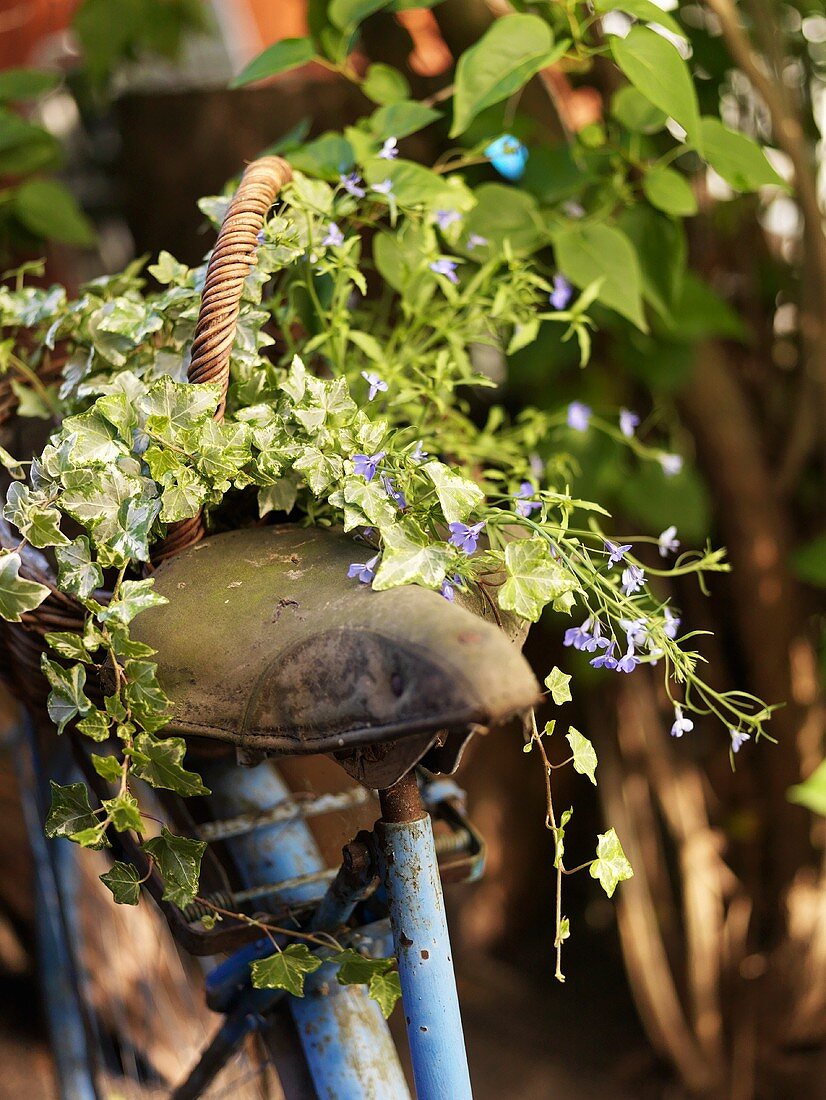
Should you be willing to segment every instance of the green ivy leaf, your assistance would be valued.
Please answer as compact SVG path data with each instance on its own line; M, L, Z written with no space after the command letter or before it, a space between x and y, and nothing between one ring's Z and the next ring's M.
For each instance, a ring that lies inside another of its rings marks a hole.
M305 977L319 969L322 964L320 959L311 954L306 944L291 944L267 958L254 961L251 966L252 983L255 988L283 989L295 997L303 997Z
M702 148L703 136L701 132L697 95L688 67L673 44L662 36L644 26L633 26L626 38L610 37L610 48L616 63L632 84L652 103L681 125L693 142Z
M554 869L558 868L562 863L564 856L565 848L564 841L566 826L571 819L573 814L573 807L562 812L560 819L554 834L555 849L554 854Z
M598 880L609 899L613 894L618 883L633 877L633 870L625 855L615 830L611 828L607 833L598 835L598 841L595 860L590 866L589 870L591 877Z
M771 185L788 190L788 186L771 165L760 146L744 134L731 130L715 117L703 117L700 123L700 140L698 150L712 168L735 190L746 192L754 191L762 186Z
M554 666L549 674L544 680L545 685L551 693L553 700L556 705L561 705L566 702L571 701L572 698L569 685L572 678L570 674L564 674L558 667Z
M103 623L115 622L121 625L128 625L136 615L152 607L163 605L169 602L167 598L154 591L154 582L151 578L136 581L128 580L122 582L117 598L112 600L97 616L98 620Z
M182 765L186 747L184 739L176 737L160 740L148 734L143 733L136 736L131 752L132 770L136 777L144 780L154 787L169 789L184 797L211 793L196 773L186 770Z
M108 715L94 707L77 723L77 730L97 743L107 740L110 734L110 719Z
M230 88L237 88L299 67L313 60L316 54L315 47L310 38L286 38L274 43L251 61L230 83Z
M137 870L133 865L120 861L115 861L110 871L99 876L100 880L112 893L117 904L138 905L140 892L140 882Z
M152 838L144 842L142 847L155 861L164 880L163 899L172 902L181 908L191 904L197 893L201 859L207 843L172 834L164 825L160 836Z
M384 547L381 561L372 585L374 590L380 591L402 584L419 584L431 588L438 588L444 579L453 556L452 552L445 544L429 543L411 535L400 523L385 528L382 532Z
M41 657L41 668L51 687L47 706L50 719L58 726L58 734L62 734L67 723L78 715L84 715L93 707L84 690L86 679L86 671L82 664L74 664L67 669L53 661L45 653Z
M421 466L422 470L433 482L445 520L449 523L465 521L472 511L484 501L484 492L476 483L451 470L447 465L437 461L430 461Z
M514 540L505 547L505 566L508 576L498 593L499 603L503 610L513 611L521 617L534 622L538 620L544 607L552 601L557 601L568 593L572 593L578 586L575 578L560 562L550 556L546 540L539 538Z
M44 635L44 639L49 647L53 649L59 656L69 660L91 663L90 655L84 643L83 637L79 634L72 632L49 632Z
M537 15L523 14L511 14L496 20L479 40L461 55L456 68L453 121L449 136L453 138L463 133L478 114L516 92L539 70L553 61L553 36L549 25Z
M127 682L125 690L126 698L134 715L143 727L151 733L167 724L171 707L171 702L159 685L157 679L157 663L140 659L126 659L125 670Z
M580 774L586 775L596 787L595 769L598 763L597 755L591 742L571 725L566 736L573 754L573 768Z
M61 786L50 779L51 803L44 828L48 838L65 837L73 839L80 834L86 834L89 830L98 829L100 823L91 806L87 789L84 783L80 782Z
M102 805L111 819L114 827L118 832L132 830L139 833L143 827L143 821L138 804L137 799L126 790L113 798L102 801Z
M615 227L590 223L581 224L573 223L555 231L552 238L558 266L565 277L578 288L584 289L601 279L597 296L600 301L632 322L645 333L649 330L643 313L640 265L636 253L627 236Z
M389 1018L396 1004L402 995L399 972L395 970L386 972L374 973L368 984L368 995L377 1002L385 1019Z
M547 241L547 235L538 203L532 195L522 190L497 183L481 185L475 192L476 204L468 214L465 226L467 235L475 234L485 238L494 251L502 250L506 241L515 255L530 254L542 247ZM482 256L474 251L470 255Z
M83 599L90 597L94 591L103 585L103 574L100 566L92 562L89 539L85 536L80 536L66 546L56 548L55 555L58 566L58 582L62 591Z
M93 766L98 775L107 780L112 781L118 781L122 773L122 766L120 761L114 756L102 756L92 753L90 756Z
M10 622L20 622L23 614L39 607L49 594L49 589L44 585L21 577L19 573L22 562L19 554L15 552L0 554L0 617Z

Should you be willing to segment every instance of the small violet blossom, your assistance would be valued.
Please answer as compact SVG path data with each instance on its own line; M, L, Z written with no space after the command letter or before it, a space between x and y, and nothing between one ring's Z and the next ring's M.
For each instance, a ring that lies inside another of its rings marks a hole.
M455 262L447 259L440 259L429 264L430 270L437 274L445 276L452 284L458 284L459 280L455 270L457 266Z
M266 240L265 231L263 228L256 234L256 240L259 245L264 245Z
M631 438L634 436L636 427L640 424L640 417L632 411L622 407L619 414L619 424L620 430L624 437Z
M372 191L385 196L389 199L393 199L392 184L392 180L388 178L380 182L371 186Z
M529 517L532 512L541 508L541 502L530 499L537 491L529 481L523 481L518 491L515 495L518 498L515 509L517 514L523 517Z
M623 544L621 545L613 543L609 540L605 540L605 547L609 554L608 563L609 567L620 563L624 558L626 553L632 549L632 544Z
M326 235L322 241L322 246L335 247L340 247L344 242L344 237L342 232L337 223L331 222L328 227Z
M570 302L573 295L573 288L569 282L560 274L556 274L553 279L553 289L549 296L549 301L553 308L558 311L564 310Z
M665 621L663 629L666 636L672 640L676 638L681 623L681 619L675 615L667 605L663 610Z
M603 653L594 658L590 662L591 666L595 668L605 668L613 670L617 668L617 662L613 655L615 645L612 641Z
M362 371L361 376L368 382L369 388L368 400L372 401L378 392L386 392L389 385L373 372L366 371Z
M450 536L449 543L471 556L476 550L479 536L485 524L484 520L475 524L469 525L459 522L453 522L449 524Z
M665 475L669 477L678 475L681 471L683 466L683 460L682 456L675 454L663 454L658 457Z
M610 640L602 636L599 620L592 621L589 617L580 627L570 628L564 634L563 645L571 646L580 651L594 652L597 648L607 648L610 644Z
M490 143L484 150L484 154L491 162L496 171L505 178L514 181L519 180L523 176L528 159L528 150L518 139L506 133Z
M485 246L489 243L487 238L476 233L471 233L468 238L466 245L467 251L472 251L477 247L481 247Z
M672 525L667 528L659 535L658 540L659 552L661 557L665 557L670 553L674 553L680 548L680 541L676 539L677 529L676 525Z
M384 141L382 148L377 155L378 159L393 160L397 158L399 151L397 147L397 137L391 136Z
M346 176L342 174L340 177L340 186L351 195L356 198L365 198L366 192L361 177L355 172Z
M452 225L462 220L462 216L458 211L451 209L440 209L435 212L434 218L436 223L440 230L445 231Z
M729 732L731 737L731 748L734 753L737 753L744 743L750 740L750 736L748 733L730 728Z
M423 444L421 440L418 440L416 444L415 449L411 452L410 457L411 461L420 462L428 457L428 453L423 448Z
M462 579L457 573L451 579L445 578L442 583L440 590L441 595L450 602L454 602L455 592L455 588L464 588L464 583Z
M625 595L629 596L642 588L644 581L644 571L641 567L631 564L624 569L621 576L621 581L622 589Z
M684 717L680 706L675 704L674 710L675 718L670 731L672 736L677 738L682 737L684 733L689 732L694 729L694 724L692 720Z
M636 667L640 663L640 659L635 656L634 645L629 642L626 654L622 658L617 661L616 666L617 671L627 674L633 672Z
M375 568L379 560L380 555L378 554L365 563L353 563L349 566L347 574L348 578L357 578L363 584L370 584L373 580L375 576Z
M403 511L406 509L407 505L406 499L402 491L398 490L395 486L393 479L386 475L382 475L382 483L388 496L394 501L399 509Z
M381 451L372 455L360 454L355 454L351 456L355 475L364 477L366 481L370 482L375 476L378 464L385 456L386 452Z
M567 423L568 427L576 431L583 432L587 431L592 414L591 408L583 403L574 401L569 405L567 411Z

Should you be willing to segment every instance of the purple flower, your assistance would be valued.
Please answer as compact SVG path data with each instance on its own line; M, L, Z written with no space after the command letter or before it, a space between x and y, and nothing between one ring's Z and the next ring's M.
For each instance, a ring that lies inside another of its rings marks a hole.
M575 401L569 404L567 411L567 423L568 427L576 431L583 432L587 431L592 414L591 408L583 403Z
M342 174L340 177L340 186L351 195L356 198L364 198L366 194L362 179L355 171L346 176Z
M369 456L365 454L355 454L350 457L354 468L354 473L358 476L363 476L369 483L375 475L378 464L385 456L386 452L381 451Z
M666 606L663 611L665 622L663 630L666 636L671 639L675 639L682 620L677 616L673 614L670 608Z
M385 196L389 199L393 197L392 188L392 180L388 178L370 187L372 191Z
M583 650L590 637L589 632L592 620L588 619L580 627L573 627L566 630L563 639L563 645L570 646L578 650Z
M609 554L607 563L609 567L620 563L628 551L632 549L632 544L623 544L621 545L615 544L608 540L605 540L605 546Z
M658 540L659 552L661 557L666 557L670 552L673 553L679 549L681 543L676 538L677 528L674 524L667 528L659 535Z
M471 233L466 244L467 251L472 251L477 247L481 247L485 246L489 243L487 238L475 233Z
M410 453L410 459L416 462L420 462L428 457L428 453L423 448L423 444L421 440L417 441L415 449Z
M578 219L584 217L585 213L584 207L580 203L570 200L563 203L563 210L567 217L574 219Z
M509 134L505 134L493 141L485 148L484 153L501 176L511 180L519 180L524 173L528 158L528 150L518 139Z
M348 578L357 578L363 584L370 584L375 576L375 567L379 560L380 555L378 553L366 563L353 563L349 566L347 574Z
M626 654L617 662L616 667L617 671L625 673L632 673L640 661L634 654L634 648L633 644L629 642Z
M464 583L462 579L458 574L454 574L454 576L450 579L445 578L442 583L440 590L442 596L448 601L453 602L455 594L455 588L464 588Z
M598 668L617 669L617 662L613 655L613 652L615 647L612 641L603 653L594 658L590 661L591 667Z
M636 427L640 424L640 417L632 411L622 407L619 414L619 426L622 434L627 438L631 438L634 436Z
M384 392L388 391L388 384L382 380L374 372L362 371L361 376L368 382L369 388L368 400L371 402L379 391Z
M523 517L528 517L534 511L541 508L541 502L531 499L535 495L536 491L535 487L528 481L523 481L515 496L520 499L517 501L515 510L517 514Z
M623 571L621 577L622 590L626 596L630 596L635 592L642 588L644 581L644 570L638 566L630 564Z
M734 753L737 753L744 743L750 740L750 736L748 733L730 728L729 731L731 739L731 748Z
M532 453L529 459L530 469L534 476L538 479L544 475L545 469L545 462L538 454Z
M694 729L694 724L692 720L684 717L680 706L675 703L674 710L675 718L670 731L672 736L677 738L682 737L684 733L689 732Z
M437 274L445 276L452 284L458 284L459 280L456 271L457 264L453 261L443 258L429 264L430 270Z
M257 244L261 245L265 244L266 239L263 227L256 235Z
M662 468L665 475L669 477L677 475L681 472L683 465L683 460L682 456L675 454L660 454L659 459Z
M386 475L382 475L382 483L388 496L395 502L398 508L402 511L406 509L407 505L406 499L404 495L400 490L396 489L393 479Z
M619 625L625 632L628 645L641 646L646 643L647 631L647 620L642 618L632 620L624 619L619 619Z
M553 289L549 296L549 301L555 310L560 311L565 309L573 296L573 288L569 282L560 274L556 274L553 279Z
M441 209L435 212L434 219L440 230L445 231L452 225L462 220L462 216L458 211L451 209Z
M453 522L449 524L450 536L449 542L453 545L469 555L476 552L479 535L485 524L484 520L475 524L469 525L459 522Z
M341 246L344 242L344 237L342 232L339 227L335 222L331 222L328 227L326 235L322 241L322 246L337 247Z
M384 141L382 148L377 155L379 159L394 160L398 156L397 137L391 136Z

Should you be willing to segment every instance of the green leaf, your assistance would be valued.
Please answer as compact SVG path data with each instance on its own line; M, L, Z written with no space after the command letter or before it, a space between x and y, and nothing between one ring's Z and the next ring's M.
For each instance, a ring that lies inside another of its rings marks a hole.
M78 715L84 715L90 710L92 705L84 691L86 680L86 670L82 664L74 664L67 669L50 659L46 654L41 654L41 668L51 687L47 706L50 719L58 726L58 734L62 734L67 723Z
M634 26L625 38L610 37L610 46L615 62L633 85L652 103L681 125L695 144L702 145L703 137L700 131L700 118L696 91L688 67L673 44L652 30L641 26Z
M354 163L354 152L349 142L340 133L329 131L291 153L290 162L293 167L311 176L316 176L326 180L338 181L340 175L349 171Z
M664 129L668 117L665 112L656 107L632 85L626 85L614 95L611 105L611 113L625 128L634 133L652 134Z
M419 102L408 100L381 107L374 112L366 122L377 141L382 142L392 136L400 139L411 134L418 132L441 117L440 112Z
M564 857L565 848L564 841L566 827L573 814L573 807L562 812L558 825L554 832L555 851L554 852L554 867L557 868L561 865Z
M735 190L746 192L754 191L762 186L773 185L788 189L787 185L774 169L758 144L744 134L731 130L715 117L703 117L700 123L700 139L698 150L710 166Z
M121 778L122 770L121 762L114 756L101 756L97 754L91 753L90 756L93 766L98 775L107 780L112 782L117 781Z
M494 253L501 250L507 240L515 254L530 254L541 248L548 238L537 201L533 196L522 190L496 183L481 185L475 192L477 202L465 219L465 230L468 237L474 233L487 239Z
M161 436L167 442L176 445L180 434L196 426L214 414L222 397L222 387L217 383L193 384L176 382L164 375L139 401L140 408L147 419L147 430Z
M207 843L172 834L164 825L160 836L152 838L144 842L142 847L155 861L164 880L163 900L171 901L182 909L192 903L197 893L201 859Z
M389 1019L396 1004L402 995L399 972L395 970L385 972L375 973L371 978L368 985L368 995L377 1002L385 1019Z
M689 183L679 172L667 167L659 167L647 172L643 177L642 184L643 191L649 202L658 209L668 214L678 217L689 217L696 214L698 207L697 200Z
M628 319L644 332L649 330L643 313L640 265L635 251L628 238L619 229L603 224L580 224L574 223L556 231L552 236L557 263L563 275L573 284L583 290L598 280L602 279L597 297L599 301Z
M642 203L639 203L621 212L615 225L628 239L636 254L641 276L641 288L643 299L654 308L668 325L682 324L683 318L677 309L686 275L686 260L687 248L682 224Z
M77 730L97 743L107 740L110 734L110 717L96 708L92 708L77 724Z
M51 90L60 83L61 78L59 73L23 68L11 68L0 73L0 101L18 101L36 98Z
M807 583L817 587L826 588L826 533L817 537L796 550L792 556L792 566L795 573L799 578Z
M55 555L58 566L58 582L62 591L85 600L103 585L103 574L100 566L92 562L89 539L81 535L67 546L56 548Z
M120 861L115 861L110 871L100 875L100 880L112 893L117 904L138 905L140 892L140 880L137 871L133 865Z
M384 547L381 561L372 585L374 590L383 590L404 584L420 584L426 587L437 588L441 585L453 557L452 551L444 544L428 543L410 535L400 523L385 528L382 532Z
M609 899L613 894L618 883L633 877L633 870L625 855L615 830L611 828L607 833L598 835L598 841L595 860L590 866L589 870L591 877L598 880Z
M51 796L51 804L44 828L46 834L49 838L62 837L72 838L91 829L97 829L100 823L90 804L88 791L84 783L80 782L62 786L50 780Z
M368 68L361 86L362 93L375 103L387 106L406 100L410 93L410 87L406 79L401 72L391 66L381 63L372 63Z
M561 705L571 700L572 698L569 685L572 678L570 674L564 674L558 667L554 666L549 674L544 680L545 685L551 693L553 700L556 705Z
M472 511L484 501L485 495L481 488L474 482L453 471L443 463L436 461L430 461L421 466L421 470L430 478L434 485L445 520L449 523L465 521Z
M503 610L509 610L524 618L534 622L538 620L544 607L552 601L557 601L578 587L576 579L559 561L551 557L546 540L540 538L516 539L505 547L505 568L508 576L498 593L499 603Z
M130 659L126 661L125 670L127 679L126 698L135 716L148 732L152 732L167 725L171 703L157 682L157 665L150 661Z
M31 387L16 378L10 378L10 387L18 402L16 413L20 417L51 420L53 413L41 395Z
M53 649L57 654L65 659L90 663L90 655L84 644L83 636L74 632L49 632L44 635L44 639L49 647Z
M230 83L230 88L237 88L299 67L313 60L316 55L315 46L310 38L287 38L276 42L251 61Z
M97 615L98 621L106 623L115 622L126 626L139 613L152 607L168 604L168 599L154 591L154 582L151 578L136 581L128 580L122 582L118 595Z
M652 0L594 0L594 7L597 12L602 13L618 10L644 22L657 24L677 35L685 38L686 34L672 16Z
M160 740L146 733L136 735L133 747L130 751L133 774L156 788L169 789L184 797L211 793L197 774L184 768L181 763L185 755L186 747L184 739L176 737Z
M453 138L463 133L479 113L516 92L537 72L552 61L553 35L547 23L535 14L511 14L496 20L479 40L461 55L456 67L453 122L449 136Z
M34 610L48 597L50 591L46 586L19 576L19 571L22 563L20 555L15 552L0 554L0 617L10 622L20 622L22 614Z
M283 989L292 995L298 997L304 996L304 985L305 977L319 969L322 964L320 959L311 954L306 944L291 944L267 958L254 961L251 966L252 983L255 988Z
M368 985L374 974L384 973L392 968L397 960L393 958L380 958L376 959L364 956L352 948L348 948L330 957L329 961L338 966L337 977L338 982L343 985L358 984Z
M586 775L596 787L595 771L598 763L597 755L591 742L572 726L566 736L573 754L573 768L580 774Z
M55 180L43 179L33 179L24 183L13 192L12 208L17 218L36 236L66 244L82 247L91 245L94 235L92 224L81 211L74 198L66 188Z
M826 761L823 761L805 781L790 788L788 792L789 801L802 806L819 815L826 816Z
M126 790L113 798L103 800L102 805L111 819L115 829L119 832L131 830L139 833L144 826L137 799Z
M473 205L473 195L459 177L447 177L412 161L401 158L391 161L376 158L366 164L364 174L367 183L371 185L390 179L393 193L399 205L403 207L433 209L437 208L467 210Z

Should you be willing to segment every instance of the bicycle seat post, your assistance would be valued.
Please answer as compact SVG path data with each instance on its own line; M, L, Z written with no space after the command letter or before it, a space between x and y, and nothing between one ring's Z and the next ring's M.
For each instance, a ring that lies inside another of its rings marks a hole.
M417 1095L422 1100L471 1100L472 1094L448 931L431 820L424 807L413 771L379 795L383 818L376 824L384 862L384 873L403 997L403 1003Z

